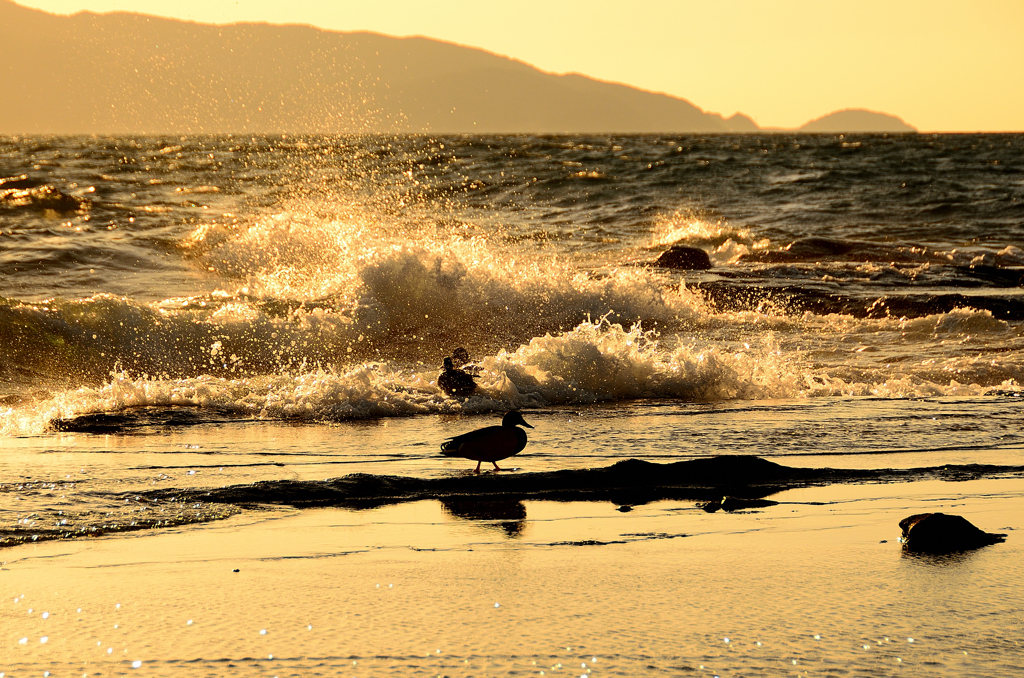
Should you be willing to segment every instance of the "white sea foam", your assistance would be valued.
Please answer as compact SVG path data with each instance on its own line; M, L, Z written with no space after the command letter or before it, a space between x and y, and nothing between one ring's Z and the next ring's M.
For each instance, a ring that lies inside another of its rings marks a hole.
M363 363L346 370L323 370L238 379L207 376L182 379L145 379L119 373L101 386L62 392L27 409L0 411L0 426L5 435L43 432L52 420L99 412L121 412L135 408L183 406L206 408L226 414L261 418L327 421L459 411L483 411L573 403L586 403L646 397L702 401L794 395L795 378L785 368L785 362L772 347L726 352L717 346L695 343L664 351L654 333L644 332L639 325L627 329L606 320L584 323L567 333L538 337L514 351L502 351L479 361L479 389L465 403L446 398L436 385L437 368L400 369L381 363Z
M652 236L651 247L660 248L675 244L679 244L707 249L713 262L719 265L733 263L752 251L769 249L771 242L766 238L757 239L750 229L733 227L719 219L713 222L687 213L678 212L656 221Z

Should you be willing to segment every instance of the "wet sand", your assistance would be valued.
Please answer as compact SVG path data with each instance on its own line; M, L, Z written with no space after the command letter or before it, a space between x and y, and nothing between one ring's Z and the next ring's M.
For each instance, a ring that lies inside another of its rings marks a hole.
M1015 676L1024 658L1024 625L1020 543L1022 478L837 485L788 490L771 497L779 504L748 511L706 513L690 500L661 500L622 512L611 502L512 501L470 506L424 499L367 510L272 508L207 524L98 538L22 545L1 550L3 588L0 669L6 676L49 675L455 675L816 675ZM1006 543L943 558L904 555L898 542L900 518L925 511L960 513L985 530L1008 533Z

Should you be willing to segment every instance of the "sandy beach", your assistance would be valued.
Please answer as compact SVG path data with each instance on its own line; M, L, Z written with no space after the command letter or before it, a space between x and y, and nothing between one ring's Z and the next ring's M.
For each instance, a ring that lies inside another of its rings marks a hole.
M792 490L772 497L780 504L752 511L706 513L692 502L662 501L621 512L610 502L528 502L498 518L460 517L435 500L371 509L253 510L220 522L127 535L17 546L0 552L5 600L0 607L4 631L0 670L6 675L238 675L242 676L377 675L700 675L741 676L814 675L1012 676L1023 658L1020 528L1024 479L1006 478L966 481L847 485ZM902 554L897 523L903 516L924 511L959 513L985 529L1010 534L1006 543L945 558Z

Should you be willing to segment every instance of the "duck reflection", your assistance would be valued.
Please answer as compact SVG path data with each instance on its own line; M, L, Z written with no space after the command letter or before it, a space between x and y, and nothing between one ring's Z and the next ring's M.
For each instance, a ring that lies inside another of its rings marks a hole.
M498 529L504 531L508 537L515 538L521 536L526 524L526 508L522 502L509 500L473 500L446 498L441 500L443 510L454 517L466 520L479 521L478 525L487 529Z

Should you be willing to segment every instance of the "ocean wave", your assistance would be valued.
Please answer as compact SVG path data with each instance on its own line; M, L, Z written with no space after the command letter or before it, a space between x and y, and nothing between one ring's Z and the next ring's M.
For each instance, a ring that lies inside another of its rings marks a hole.
M700 402L795 395L796 378L772 346L729 351L699 341L664 349L655 333L644 331L639 324L628 329L605 320L584 323L567 333L536 337L513 352L502 351L478 360L478 390L465 401L448 398L437 386L437 367L400 368L381 362L358 363L346 368L320 369L244 378L205 376L177 379L154 379L118 373L102 385L63 391L42 401L0 410L0 435L39 434L53 427L74 431L73 419L87 415L153 407L195 407L224 416L321 422L451 412L480 412L645 398L669 398Z
M752 252L767 251L772 242L766 238L757 238L751 229L733 227L721 220L711 221L681 211L655 221L651 243L652 248L661 248L677 244L701 248L707 250L712 261L719 265L735 263L744 257L750 256Z

